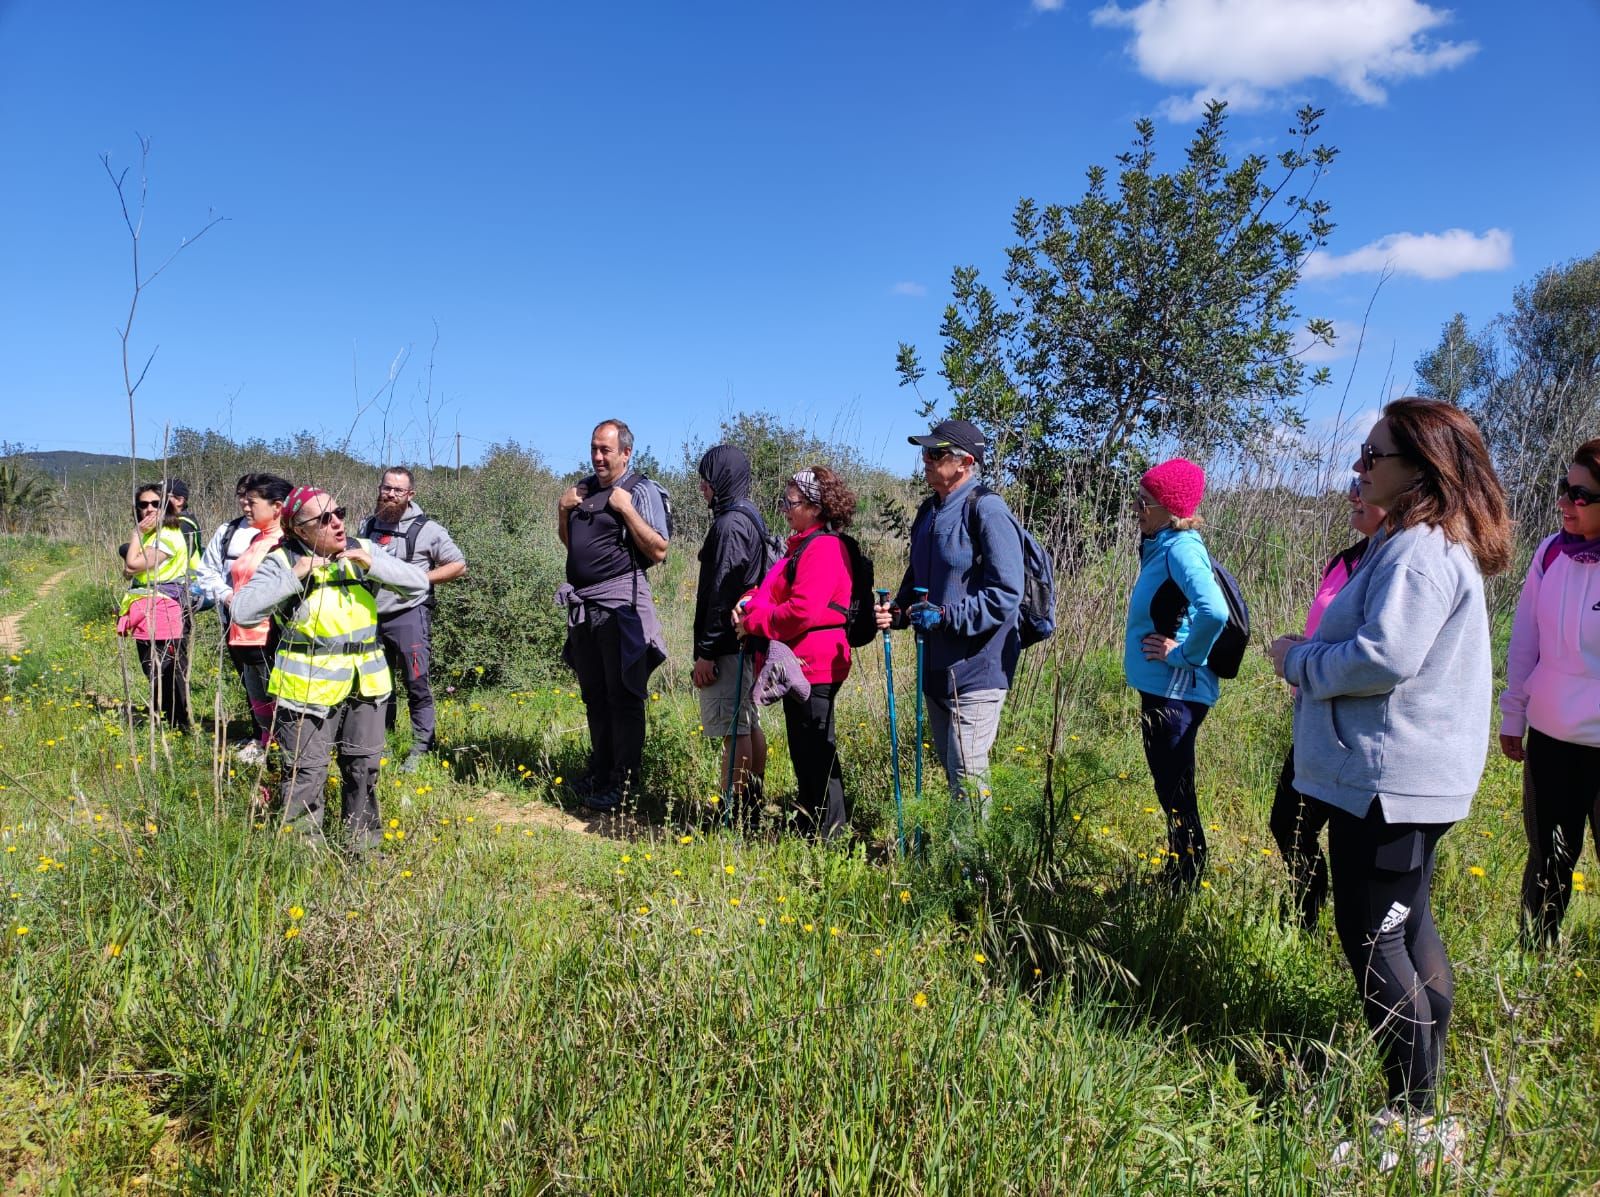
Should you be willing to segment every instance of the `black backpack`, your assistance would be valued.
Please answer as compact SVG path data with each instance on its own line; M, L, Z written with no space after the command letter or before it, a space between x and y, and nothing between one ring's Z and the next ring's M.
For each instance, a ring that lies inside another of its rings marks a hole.
M1224 596L1228 611L1227 622L1211 648L1204 664L1221 679L1233 679L1238 676L1250 639L1250 617L1248 607L1236 578L1212 556L1210 560L1213 576ZM1169 578L1158 590L1151 603L1151 616L1157 631L1170 638L1175 636L1178 626L1189 607L1189 601L1171 575L1170 556L1167 562Z
M412 521L403 537L405 552L403 560L409 564L414 563L417 543L421 532L426 525L434 521L425 513ZM375 536L375 515L369 515L358 528L357 535L362 538L372 540L375 544L379 543ZM436 590L430 585L428 596L423 605L431 611L437 608Z
M1025 649L1051 636L1055 629L1055 589L1052 560L1048 551L1007 507L1007 515L1022 539L1024 578L1018 625L1021 647ZM981 483L977 483L964 500L969 539L974 549L974 568L980 564L978 502L983 496L996 493Z
M852 581L850 601L848 609L830 601L828 605L842 616L841 624L818 625L821 627L843 627L848 643L852 648L860 648L872 643L879 633L876 625L873 563L861 550L858 542L848 534L821 529L808 536L797 545L786 566L786 579L791 588L795 582L798 559L808 545L820 535L836 536L845 548Z
M670 495L664 486L645 475L631 471L618 485L632 494L643 484L653 488L662 506L667 532L666 537L670 543L675 533L675 522ZM632 544L624 524L622 531L624 538L640 569L648 570L658 563L645 559ZM592 483L596 481L592 475L587 481Z

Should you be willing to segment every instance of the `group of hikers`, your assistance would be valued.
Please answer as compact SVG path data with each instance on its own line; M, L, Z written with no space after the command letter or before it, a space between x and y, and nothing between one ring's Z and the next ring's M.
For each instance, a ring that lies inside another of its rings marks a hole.
M134 492L135 537L118 549L128 585L120 604L118 632L133 639L150 685L151 707L174 730L192 730L188 679L195 617L208 608L219 612L227 654L246 693L256 735L237 750L242 762L259 763L274 742L283 753L282 798L286 820L320 830L330 750L336 750L343 780L343 824L354 847L381 843L376 785L386 730L394 723L392 668L407 692L412 739L402 770L413 771L434 746L435 708L430 679L433 587L465 576L466 560L446 529L415 504L414 477L405 466L383 470L374 509L348 537L345 510L328 492L268 473L245 473L235 485L240 515L220 525L201 549L199 525L186 513L188 486L181 478L139 485Z
M1484 579L1509 567L1514 547L1505 496L1478 428L1456 406L1410 397L1388 404L1351 465L1349 525L1361 538L1327 563L1301 632L1274 638L1265 652L1293 693L1293 746L1279 777L1269 825L1290 871L1301 921L1311 929L1331 893L1335 930L1383 1056L1389 1098L1368 1129L1418 1153L1459 1159L1464 1130L1434 1105L1453 996L1453 973L1430 912L1438 841L1467 814L1485 765L1493 681ZM788 477L778 506L788 534L779 542L751 499L751 462L735 445L715 445L698 462L699 490L713 517L700 549L691 674L706 735L722 737L729 806L745 822L763 810L767 752L760 707L780 703L795 777L794 820L809 835L832 841L850 828L850 801L835 735L835 704L856 650L877 635L910 628L918 640L929 745L945 770L952 808L982 824L989 802L988 760L1023 646L1040 634L1037 546L1003 499L980 482L990 442L972 422L952 418L915 437L929 494L911 523L909 561L895 594L871 593L871 566L848 534L857 500L840 475L818 463ZM326 492L260 473L239 480L240 518L219 528L193 568L201 594L223 614L230 655L249 695L261 747L274 738L282 753L284 819L319 832L330 750L343 771L346 836L359 847L378 838L377 775L393 661L402 667L412 707L412 765L433 739L427 646L432 587L466 572L459 549L414 503L408 470L385 470L375 513L347 540L344 509ZM1528 856L1520 903L1529 946L1554 943L1569 899L1585 821L1600 829L1600 437L1580 445L1558 483L1562 527L1535 550L1514 621L1499 737L1505 756L1523 763ZM589 475L560 495L556 523L566 554L564 658L577 676L589 731L588 771L570 788L590 810L612 812L640 790L649 678L667 656L648 571L667 556L674 528L667 491L632 468L633 432L614 418L592 430ZM1202 540L1203 469L1178 457L1148 469L1138 483L1139 569L1128 603L1123 671L1139 698L1143 749L1168 828L1164 882L1180 893L1203 885L1208 851L1196 785L1196 735L1238 662L1218 660L1239 622L1236 586ZM150 622L139 648L166 719L181 727L190 717L179 699L192 607L181 594L195 553L177 481L138 489L138 537L126 549L124 623Z

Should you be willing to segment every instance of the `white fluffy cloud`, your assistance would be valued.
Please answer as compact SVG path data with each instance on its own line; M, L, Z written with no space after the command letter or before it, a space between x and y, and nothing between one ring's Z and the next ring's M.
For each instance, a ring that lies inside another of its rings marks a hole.
M898 281L891 288L891 293L898 296L917 297L922 297L926 295L927 289L925 285L914 281Z
M1448 279L1464 273L1502 270L1512 265L1512 238L1509 232L1494 227L1480 235L1459 228L1437 233L1416 234L1407 232L1391 234L1345 254L1338 255L1316 250L1307 261L1302 276L1307 279L1331 278L1346 274L1391 272L1431 280Z
M1452 18L1450 12L1416 0L1141 0L1126 8L1111 2L1094 11L1090 19L1099 27L1127 29L1132 34L1128 50L1143 75L1165 85L1196 90L1167 100L1162 109L1173 119L1188 119L1211 98L1227 99L1235 109L1257 109L1272 103L1276 93L1314 79L1327 79L1364 103L1381 103L1386 97L1385 84L1457 66L1477 51L1473 42L1436 41L1429 35Z

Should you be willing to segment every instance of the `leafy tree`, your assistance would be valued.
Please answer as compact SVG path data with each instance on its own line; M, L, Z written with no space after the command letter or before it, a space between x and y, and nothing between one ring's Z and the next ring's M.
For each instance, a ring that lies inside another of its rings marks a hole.
M1224 152L1226 105L1213 101L1192 138L1180 170L1157 173L1154 124L1139 120L1131 150L1118 156L1115 180L1103 166L1090 167L1086 193L1075 204L1041 206L1027 197L1016 205L1003 297L981 281L977 267L957 266L941 330L940 373L949 384L953 413L983 425L995 439L995 472L1002 483L1021 482L1034 497L1114 487L1162 442L1178 442L1192 451L1279 449L1275 433L1301 422L1296 402L1306 385L1326 382L1325 368L1309 378L1301 356L1313 343L1332 344L1332 323L1313 318L1303 339L1292 294L1305 260L1330 234L1329 205L1311 194L1338 151L1313 142L1323 112L1304 107L1291 130L1296 143L1273 158L1251 153L1232 166ZM901 343L897 364L902 385L916 385L924 373L916 348Z
M1495 349L1489 337L1472 334L1464 315L1458 312L1445 324L1438 344L1417 359L1414 367L1418 377L1418 393L1424 397L1440 399L1459 405L1465 405L1483 393L1494 377Z
M1485 358L1480 378L1466 394L1465 403L1481 427L1512 501L1513 512L1528 539L1543 535L1555 525L1556 511L1551 478L1566 464L1575 445L1600 431L1600 253L1543 270L1515 291L1511 311L1498 316L1475 341Z
M57 498L55 484L44 475L25 468L19 460L0 461L0 531L12 533L24 530L56 505Z

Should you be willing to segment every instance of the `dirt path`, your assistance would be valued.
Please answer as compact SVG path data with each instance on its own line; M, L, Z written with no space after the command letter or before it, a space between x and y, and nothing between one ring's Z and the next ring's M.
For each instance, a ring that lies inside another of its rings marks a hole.
M64 569L47 578L39 587L32 603L21 611L0 618L0 653L15 654L21 652L24 646L20 628L22 621L38 604L49 596L55 588L70 571Z

